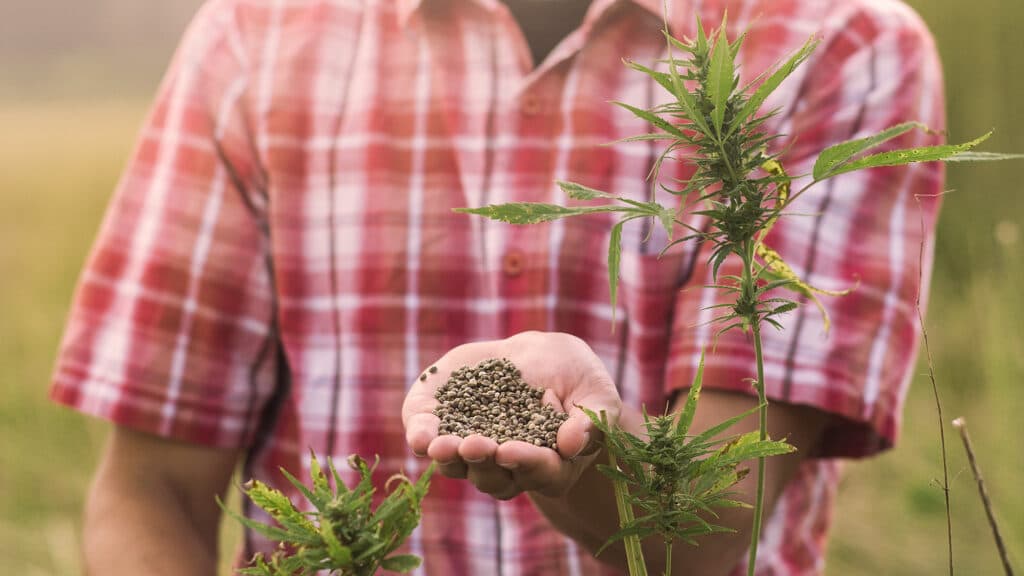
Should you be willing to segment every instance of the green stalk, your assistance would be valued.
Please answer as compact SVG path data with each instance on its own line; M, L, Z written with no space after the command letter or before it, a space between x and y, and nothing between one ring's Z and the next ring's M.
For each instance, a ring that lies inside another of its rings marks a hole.
M757 551L762 524L766 458L759 457L758 464L757 487L750 549L748 561L748 576L754 576ZM759 397L760 406L759 415L760 441L767 441L767 400L763 381L764 377L762 347L759 322L752 322L752 328L757 368L757 382L756 387Z
M764 382L764 368L761 336L759 319L755 312L749 318L752 331L757 375L755 387L758 393L759 403L759 438L762 442L767 440L767 400ZM763 509L766 461L765 457L759 457L755 506L748 561L748 576L754 576L758 548L763 518ZM753 256L755 241L750 240L743 251L744 263L742 275L742 294L752 293L756 288L753 273L754 260Z
M634 534L623 537L628 569L630 576L647 576L646 566L640 541L638 536ZM618 513L620 521L620 528L623 528L634 521L635 517L632 509L626 497L628 489L620 479L612 479ZM610 466L614 469L618 469L617 460L610 449L606 449ZM601 419L607 424L606 415L602 410Z
M672 576L672 556L673 540L670 538L665 540L665 576Z
M737 183L739 181L730 161L730 159L724 148L724 142L720 138L715 140L721 157L728 170L733 183Z

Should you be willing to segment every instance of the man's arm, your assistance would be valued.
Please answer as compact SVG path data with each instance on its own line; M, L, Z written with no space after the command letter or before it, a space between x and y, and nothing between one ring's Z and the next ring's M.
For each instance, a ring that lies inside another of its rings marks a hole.
M546 497L537 493L528 493L534 503L559 530L575 539L593 553L601 547L609 535L618 529L618 517L610 481L592 465L584 473L571 490L561 497ZM814 408L776 403L769 407L769 436L774 439L785 439L799 449L793 454L768 458L766 462L765 519L769 516L784 488L794 476L800 464L817 442L827 416ZM753 509L728 508L715 511L721 516L714 523L737 530L732 534L718 534L700 538L699 548L680 542L673 546L673 574L725 575L731 573L749 546ZM714 390L703 390L691 430L697 433L758 405L755 397ZM664 572L664 543L655 537L644 541L645 559L652 575ZM756 460L744 464L752 470L736 487L737 499L751 504L755 501L756 481ZM624 410L619 424L634 434L642 435L642 416L634 410ZM624 547L620 543L605 550L598 559L626 569ZM753 414L737 424L728 434L742 433L757 429L757 415ZM671 411L679 410L686 397L684 390ZM602 453L595 464L606 461L606 456ZM594 502L605 502L606 506L594 506Z
M145 574L155 576L200 576L216 574L218 526L220 514L214 495L223 494L231 477L238 455L237 450L214 449L181 443L115 426L109 440L86 504L84 527L84 543L86 574L109 576Z

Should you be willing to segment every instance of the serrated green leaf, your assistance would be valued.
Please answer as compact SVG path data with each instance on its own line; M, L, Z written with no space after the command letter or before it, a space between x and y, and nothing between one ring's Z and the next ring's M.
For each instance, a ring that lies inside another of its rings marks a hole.
M847 163L830 172L829 177L862 169L889 166L898 166L913 163L943 160L960 153L970 150L991 136L991 131L977 138L963 144L929 146L891 151L867 156Z
M338 472L335 466L332 458L328 455L327 460L328 466L335 483L335 489L338 494L343 494L348 492L348 488L340 474Z
M720 268L727 258L732 252L726 249L719 249L714 253L712 261L712 278L717 279L719 270Z
M945 159L946 162L965 162L988 161L996 161L1016 159L1024 159L1024 154L1009 154L985 152L961 152Z
M334 532L333 525L327 517L323 516L320 519L320 533L326 546L327 553L335 569L345 568L351 566L352 562L352 550L348 547L341 544Z
M409 554L403 554L401 555L395 555L387 558L382 561L381 566L384 570L401 573L407 573L419 567L423 560L417 556Z
M250 489L246 491L246 495L258 506L265 511L287 531L291 542L306 543L317 543L316 529L312 522L301 512L294 505L284 493L256 480Z
M730 53L731 59L735 62L742 47L745 41L747 36L747 32L743 32L732 44L730 47Z
M682 410L677 423L676 434L682 436L686 434L692 424L695 414L699 397L701 391L705 360L705 355L703 350L702 350L698 366L692 383Z
M926 126L918 122L907 122L893 126L874 135L863 138L841 142L829 147L822 151L816 160L812 173L815 180L820 180L832 176L834 171L838 169L856 155L873 148L916 128L924 130L929 130Z
M672 93L674 92L671 75L668 73L657 71L631 60L625 60L625 64L630 68L643 73L649 76L665 89L667 92Z
M359 563L365 562L375 556L379 556L382 552L386 553L388 545L388 541L384 540L378 540L361 551L353 558L354 562Z
M726 37L726 26L724 21L718 33L712 53L707 83L707 92L713 106L711 115L716 134L721 139L723 121L729 97L733 89L734 75L734 63L731 56L729 43Z
M642 119L666 133L679 138L686 138L685 134L677 127L651 111L642 109L622 102L614 101L613 104L627 110L636 116Z
M612 194L597 190L574 182L560 181L556 181L556 183L562 191L566 193L571 199L582 200L605 199L618 199L620 198Z
M775 91L787 77L791 75L815 50L819 42L811 37L802 47L791 55L789 59L764 81L753 93L736 116L728 130L729 136L733 133L749 118L755 115L769 95Z
M754 431L744 434L721 450L711 462L718 466L731 466L752 459L792 453L796 450L793 446L783 441L760 440L760 431Z
M671 242L673 238L674 232L675 210L671 209L663 208L658 213L659 220L666 233L669 241Z
M556 220L561 218L586 214L616 212L635 213L636 209L612 205L592 207L567 207L558 205L542 203L518 202L474 208L455 208L453 212L480 215L492 219L514 224L531 224Z
M285 469L282 467L278 469L292 485L308 500L319 510L323 509L327 502L327 500L319 497Z
M672 46L674 42L679 42L666 30L663 31L668 43L670 76L673 88L672 93L685 111L685 115L702 134L710 137L710 131L703 115L699 110L695 98L684 85L676 67L674 58L672 58Z
M323 501L329 500L333 496L333 492L320 464L315 455L310 451L310 474L313 487L318 498Z
M718 435L759 410L760 406L757 406L742 413L729 418L722 422L705 430L691 440L691 444L702 444L711 442Z
M286 542L290 541L290 533L283 529L268 525L262 523L240 515L225 505L219 496L215 496L216 500L223 512L227 514L246 527L269 539Z
M708 38L699 15L697 15L696 19L697 37L695 43L695 50L699 53L707 53L708 49Z
M677 141L676 137L668 134L660 133L651 133L647 134L643 134L632 136L622 138L613 142L613 144L648 141Z
M790 301L775 308L770 312L773 314L781 314L789 312L794 310L798 307L798 303L794 301Z
M608 267L610 295L612 314L612 325L614 329L617 304L617 295L620 263L621 259L621 241L623 225L626 221L620 221L613 226L610 234L608 254Z

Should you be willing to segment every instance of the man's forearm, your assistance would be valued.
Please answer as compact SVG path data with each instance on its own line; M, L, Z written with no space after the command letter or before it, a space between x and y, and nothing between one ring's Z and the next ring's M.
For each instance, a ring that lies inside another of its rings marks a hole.
M237 458L237 450L206 448L161 438L115 426L111 434L106 451L101 461L86 505L84 529L84 550L86 573L95 576L112 576L144 574L158 576L214 576L217 568L217 543L220 512L213 496L224 493Z
M93 490L85 513L84 544L86 574L93 576L110 576L144 574L156 576L214 576L217 568L217 532L198 529L186 510L168 488L157 486L139 487L117 482L97 485Z

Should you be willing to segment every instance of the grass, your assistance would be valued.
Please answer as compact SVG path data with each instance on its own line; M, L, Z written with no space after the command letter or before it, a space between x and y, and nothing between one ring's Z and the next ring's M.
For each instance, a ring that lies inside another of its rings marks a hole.
M49 376L75 282L120 171L129 152L146 108L144 101L29 104L0 104L0 213L0 270L6 279L0 283L0 445L0 552L5 572L24 576L80 574L80 514L91 475L109 427L53 405L46 398ZM226 522L224 539L233 541L238 532L233 522ZM230 555L224 561L225 575Z
M145 110L143 101L0 103L0 273L0 430L0 553L6 573L30 576L78 574L80 512L91 471L108 428L50 405L46 399L49 374L76 278ZM941 219L928 324L947 419L965 415L1016 569L1024 570L1024 492L1018 489L1024 474L1024 353L1024 308L1019 287L1024 285L1024 196L1019 162L950 168L950 189ZM919 376L909 394L901 444L885 456L846 467L828 562L830 575L944 573L945 524L941 490L931 482L942 474L933 404L927 381ZM1004 13L1010 3L990 0L961 3L914 0L935 32L949 72L950 131L953 140L996 127L989 150L1024 151L1024 77L1002 72L1018 70L1024 40L1014 28L1024 10L1016 4L1017 19ZM949 429L956 567L959 574L999 574L999 563L960 443ZM971 38L970 50L963 49L963 38Z
M0 285L0 392L4 400L0 405L0 553L12 574L71 574L77 572L77 535L83 494L104 434L104 427L49 405L45 399L49 373L75 279L96 228L104 205L130 143L133 126L139 119L139 105L82 104L60 106L9 105L0 108L0 158L0 267L6 279Z

